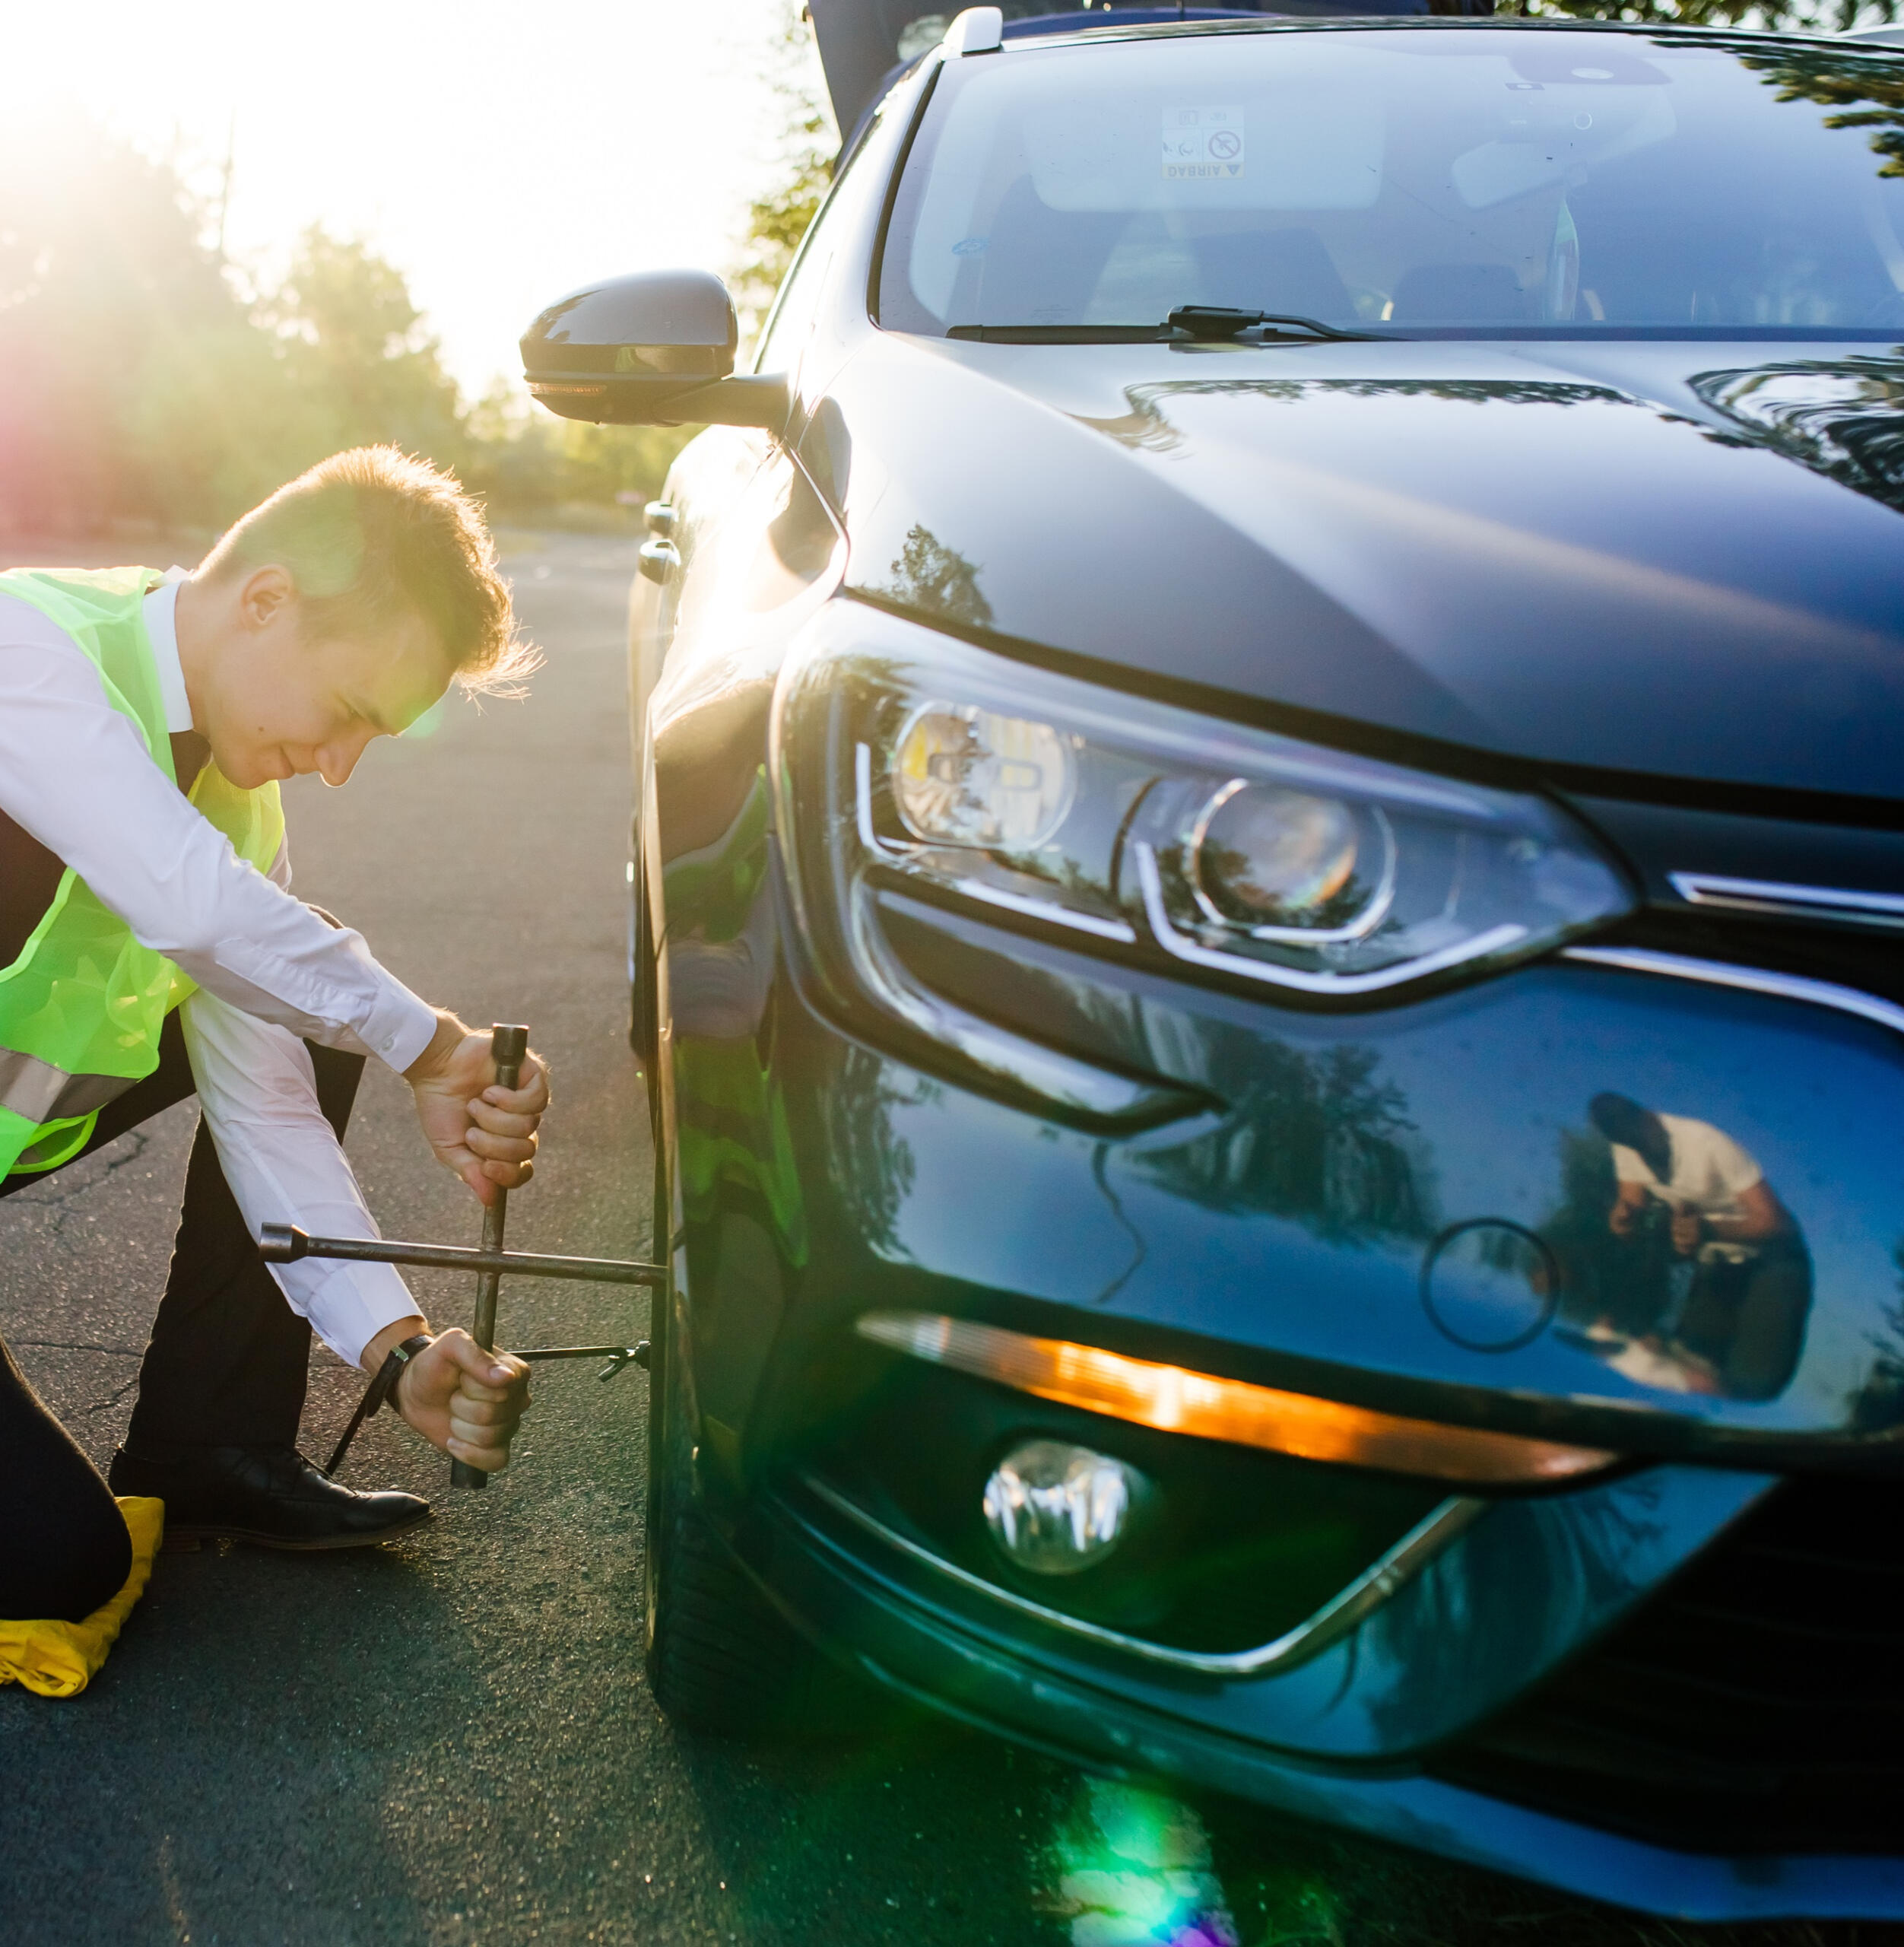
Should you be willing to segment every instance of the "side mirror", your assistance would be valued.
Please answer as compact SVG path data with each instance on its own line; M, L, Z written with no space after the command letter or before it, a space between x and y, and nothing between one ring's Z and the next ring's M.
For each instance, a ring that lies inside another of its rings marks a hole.
M526 383L533 397L560 416L595 423L624 424L706 423L784 428L790 404L790 389L782 376L731 376L738 329L733 305L722 281L705 271L676 270L633 274L586 286L541 312L519 342Z

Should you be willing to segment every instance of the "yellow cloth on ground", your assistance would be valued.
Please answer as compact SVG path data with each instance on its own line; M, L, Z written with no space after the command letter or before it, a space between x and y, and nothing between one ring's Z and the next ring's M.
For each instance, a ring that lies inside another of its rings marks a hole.
M78 1624L56 1621L0 1621L0 1686L17 1680L40 1695L67 1697L81 1692L100 1666L148 1580L163 1529L163 1502L155 1498L129 1497L116 1499L132 1542L132 1564L126 1583L107 1603Z

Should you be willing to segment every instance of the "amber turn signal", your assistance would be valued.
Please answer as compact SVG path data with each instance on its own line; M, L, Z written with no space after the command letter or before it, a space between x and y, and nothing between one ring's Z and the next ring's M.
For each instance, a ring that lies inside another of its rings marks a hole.
M1606 1468L1618 1457L1610 1452L1404 1417L1125 1356L1077 1343L1043 1338L942 1315L887 1312L865 1314L857 1322L857 1333L874 1344L1042 1398L1153 1428L1323 1461L1480 1485L1527 1486L1565 1481Z

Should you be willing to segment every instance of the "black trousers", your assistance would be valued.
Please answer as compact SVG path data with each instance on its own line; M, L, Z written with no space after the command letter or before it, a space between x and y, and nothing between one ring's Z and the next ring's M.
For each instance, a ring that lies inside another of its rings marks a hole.
M291 1310L262 1261L226 1182L208 1130L202 1122L195 1139L167 1282L143 1361L127 1444L141 1447L294 1445L304 1400L311 1330ZM0 1618L81 1619L119 1588L129 1570L129 1543L104 1482L40 1401L0 1342ZM103 1109L84 1156L195 1092L176 1015L166 1021L156 1071ZM309 1044L320 1107L341 1139L361 1076L363 1058ZM45 1173L5 1179L0 1197L43 1180Z

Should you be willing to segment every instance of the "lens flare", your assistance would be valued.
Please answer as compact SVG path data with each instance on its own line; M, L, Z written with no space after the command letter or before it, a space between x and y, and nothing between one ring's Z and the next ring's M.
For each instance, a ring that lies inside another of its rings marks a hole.
M1239 1947L1239 1933L1213 1863L1209 1835L1194 1809L1175 1800L1115 1780L1079 1779L1079 1796L1049 1846L1047 1869L1051 1890L1045 1903L1070 1919L1072 1947Z

